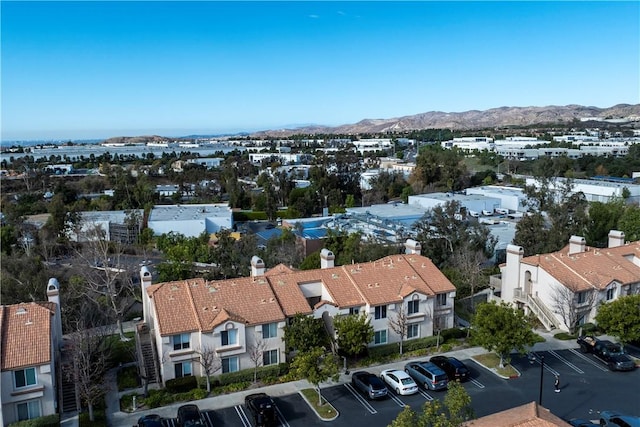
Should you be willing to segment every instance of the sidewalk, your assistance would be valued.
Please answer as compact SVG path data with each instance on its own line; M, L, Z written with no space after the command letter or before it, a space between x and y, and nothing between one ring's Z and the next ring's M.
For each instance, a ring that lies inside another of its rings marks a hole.
M142 389L118 392L116 378L117 368L109 371L107 375L107 384L111 385L107 398L107 405L106 412L109 425L113 427L131 427L137 423L137 419L147 414L153 413L168 418L176 417L178 407L186 402L181 402L159 408L140 410L130 413L121 412L119 406L119 400L122 395L132 393L136 391L142 393ZM244 399L246 395L257 392L258 388L244 391L211 397L191 402L198 405L200 409L205 411L231 407L244 404ZM258 390L275 397L293 394L303 389L313 387L305 380L296 381L262 387ZM576 344L574 340L563 341L554 339L553 332L535 331L540 335L544 337L546 341L541 343L537 343L533 346L532 351L541 351L576 348ZM447 355L463 360L488 352L482 347L470 347L445 353ZM387 364L367 367L367 371L377 374L386 369L403 369L408 360L402 360ZM351 376L342 373L337 382L330 381L321 385L321 387L330 387L337 384L351 382ZM78 427L78 416L72 416L61 421L61 425L65 427ZM157 388L158 386L154 384L148 388Z

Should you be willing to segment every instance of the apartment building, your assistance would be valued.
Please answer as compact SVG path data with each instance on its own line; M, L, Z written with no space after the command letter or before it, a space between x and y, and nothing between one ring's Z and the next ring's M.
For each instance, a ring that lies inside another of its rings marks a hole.
M0 332L1 336L0 375L1 380L0 393L0 402L2 409L0 413L0 425L5 426L15 422L55 414L58 409L57 399L58 375L57 363L59 358L59 350L62 339L62 331L60 313L59 286L56 279L51 279L47 286L48 302L34 302L0 306Z
M608 248L595 248L587 247L584 237L572 236L567 246L556 252L525 257L523 247L510 244L507 248L506 264L501 265L501 279L493 278L494 298L515 304L536 315L547 329L558 328L567 331L573 326L578 326L584 323L593 322L600 302L613 301L621 296L640 293L640 241L625 242L624 232L613 230L609 233Z
M371 346L397 342L401 339L389 326L389 320L404 310L409 317L408 339L430 336L437 330L453 327L455 287L437 268L430 259L420 255L420 243L408 239L405 254L389 256L373 262L334 266L334 253L326 249L321 250L321 269L298 271L281 264L267 271L260 257L252 257L250 277L216 281L193 279L151 285L151 275L145 266L141 269L143 292L144 329L148 329L157 357L158 371L163 382L173 378L191 375L204 375L198 359L204 350L214 350L222 362L222 373L252 368L255 364L251 357L257 347L262 353L262 365L269 365L285 361L284 327L289 319L300 313L324 320L329 330L333 330L333 317L340 314L366 313L374 329L374 339Z

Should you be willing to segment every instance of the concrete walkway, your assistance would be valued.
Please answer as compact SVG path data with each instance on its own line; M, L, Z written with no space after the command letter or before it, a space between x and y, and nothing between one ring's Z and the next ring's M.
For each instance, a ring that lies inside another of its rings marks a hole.
M168 418L176 417L178 407L186 402L182 402L158 408L141 410L130 413L121 412L119 406L119 399L122 395L134 392L136 390L128 390L124 392L110 392L107 399L107 416L111 427L130 427L135 425L139 417L153 413ZM244 391L211 397L192 402L198 405L201 410L214 410L244 404L244 397L249 394L255 393L257 388ZM293 394L303 389L313 387L305 380L272 385L263 387L258 390L275 397ZM533 346L532 351L540 351L576 348L575 340L561 341L552 337L555 332L535 331L547 340L541 343L537 343ZM445 353L446 355L455 357L462 360L488 352L482 347L470 347ZM367 371L377 374L386 369L403 369L408 360L401 360L387 364L367 367ZM351 381L351 375L341 374L339 381L323 383L320 387L326 387ZM114 384L113 390L117 390L115 379L116 370L110 372L110 384ZM137 390L142 394L142 389Z

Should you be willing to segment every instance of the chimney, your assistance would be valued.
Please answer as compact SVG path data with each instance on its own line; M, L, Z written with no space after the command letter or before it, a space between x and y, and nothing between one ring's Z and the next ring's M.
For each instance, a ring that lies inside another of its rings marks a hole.
M59 287L59 283L56 278L50 278L48 282L47 289L47 293L48 301L55 304L54 327L55 331L54 334L56 346L60 347L62 344L62 336L63 338L62 330L61 311L60 302Z
M568 255L571 255L585 252L586 248L586 241L584 237L572 235L569 241L569 251Z
M263 276L265 272L265 265L263 260L257 256L253 256L251 260L251 275L252 277Z
M143 266L140 271L140 280L142 288L141 290L142 294L143 316L143 322L148 323L150 322L149 313L150 308L149 305L149 297L147 293L147 289L152 283L152 277L151 273L147 267Z
M623 231L615 230L611 230L608 235L608 248L612 248L622 246L625 244L625 235Z
M320 255L321 269L333 268L334 266L335 256L332 251L329 250L325 248L321 250Z
M405 247L405 254L415 254L420 255L421 253L421 243L413 239L407 239L404 245Z

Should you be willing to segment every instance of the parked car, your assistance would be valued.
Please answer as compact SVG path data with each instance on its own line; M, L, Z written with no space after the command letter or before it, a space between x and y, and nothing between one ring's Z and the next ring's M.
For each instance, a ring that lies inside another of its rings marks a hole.
M411 362L405 365L405 372L411 376L418 384L423 386L425 389L434 390L442 390L447 388L448 380L446 373L434 364L430 362Z
M197 405L193 404L187 404L179 407L177 416L178 420L178 425L181 427L205 427L202 419L200 411Z
M578 418L574 418L569 420L569 424L574 427L599 427L599 424L592 423L590 420L587 420Z
M382 398L386 396L388 391L382 380L372 373L364 371L359 371L352 374L352 385L366 395L370 399Z
M162 418L159 415L155 414L149 414L138 419L138 422L137 427L162 427L162 423L161 422Z
M254 393L256 394L251 394L245 397L245 404L246 406L252 414L254 419L255 427L266 427L277 426L279 423L275 403L271 397L264 393Z
M613 371L630 371L636 368L635 363L624 351L620 344L616 344L608 340L601 340L593 336L588 335L578 337L577 342L582 352L587 353L587 352L592 353L604 363Z
M452 381L456 380L461 382L468 380L470 376L470 372L466 365L455 357L439 356L435 356L430 358L430 362L434 364L443 370L447 375L449 380Z
M404 371L392 369L381 371L381 378L397 395L408 395L417 393L419 390L417 385L413 379Z
M640 417L622 414L618 412L614 411L602 411L600 414L600 426L605 427L640 427Z

